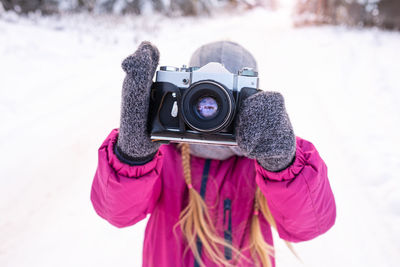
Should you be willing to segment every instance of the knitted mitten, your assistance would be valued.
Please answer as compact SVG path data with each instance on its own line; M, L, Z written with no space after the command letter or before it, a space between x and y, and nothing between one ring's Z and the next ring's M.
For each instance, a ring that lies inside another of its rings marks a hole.
M241 105L238 117L238 123L236 128L236 132L238 145L245 155L251 158L255 158L261 165L265 169L271 171L279 171L284 169L290 165L294 159L296 147L296 141L292 126L285 108L284 99L280 93L276 92L261 92L247 98Z
M159 61L159 51L155 46L148 42L142 42L135 53L126 58L122 64L122 68L127 73L123 83L122 94L121 115L119 133L117 144L115 152L119 158L129 161L133 164L143 164L151 160L158 149L160 145L156 143L152 142L147 131L147 119L149 106L150 92L153 77Z

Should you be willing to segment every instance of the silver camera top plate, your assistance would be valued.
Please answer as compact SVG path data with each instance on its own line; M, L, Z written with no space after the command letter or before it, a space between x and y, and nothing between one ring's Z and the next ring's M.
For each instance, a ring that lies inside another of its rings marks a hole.
M245 87L253 88L257 89L259 84L259 80L256 72L249 68L243 68L238 74L234 74L228 71L222 64L215 62L211 62L200 68L187 68L185 67L180 69L175 67L165 66L161 66L159 71L156 74L156 82L168 82L173 84L180 88L188 88L194 83L205 80L212 80L221 84L227 88L234 91L239 91Z

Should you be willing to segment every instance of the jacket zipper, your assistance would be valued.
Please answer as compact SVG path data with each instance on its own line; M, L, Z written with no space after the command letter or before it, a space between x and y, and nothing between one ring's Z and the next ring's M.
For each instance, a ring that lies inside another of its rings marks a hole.
M224 234L224 238L231 246L232 244L232 228L231 203L231 199L227 198L224 201L224 212L223 223L225 227ZM227 247L225 247L225 257L228 261L232 259L232 252L231 248Z
M211 159L206 159L205 161L205 165L204 165L202 178L201 182L200 195L201 196L203 200L205 200L205 196L207 183L208 179L211 161ZM202 252L202 244L199 238L196 239L196 244L198 252L201 258ZM199 263L195 259L194 266L195 267L200 267Z

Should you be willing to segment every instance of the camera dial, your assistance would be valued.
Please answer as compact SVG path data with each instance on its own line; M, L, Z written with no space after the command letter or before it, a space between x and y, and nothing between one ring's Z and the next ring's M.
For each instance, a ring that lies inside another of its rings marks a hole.
M245 67L243 68L237 73L242 76L252 77L256 77L258 76L258 72L253 69L254 68Z
M171 66L161 66L160 69L162 71L179 71L179 68Z

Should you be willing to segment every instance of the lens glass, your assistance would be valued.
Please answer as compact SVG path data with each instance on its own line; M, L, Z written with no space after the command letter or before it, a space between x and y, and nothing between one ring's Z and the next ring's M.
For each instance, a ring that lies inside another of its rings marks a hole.
M216 133L221 131L227 127L230 124L234 117L235 105L235 100L232 91L217 83L217 82L204 80L191 85L188 89L184 91L181 101L181 114L185 124L192 130L205 133Z
M198 100L196 107L196 109L199 115L205 119L209 119L215 117L218 112L218 104L216 100L212 97L206 96L208 97L203 97Z

